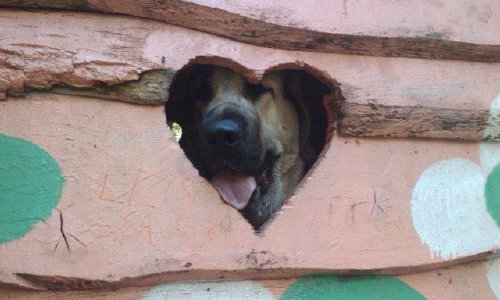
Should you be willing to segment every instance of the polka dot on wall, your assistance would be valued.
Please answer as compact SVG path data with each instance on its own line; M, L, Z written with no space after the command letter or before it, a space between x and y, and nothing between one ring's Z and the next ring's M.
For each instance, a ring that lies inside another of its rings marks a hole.
M500 143L484 142L480 144L480 156L481 164L487 177L485 192L486 203L488 211L499 227L500 227ZM490 109L490 117L488 121L489 126L485 129L484 136L487 137L493 137L500 138L500 92L496 97L492 102Z
M360 299L371 299L375 300L380 299L388 300L393 299L405 299L409 300L416 299L426 299L420 293L404 282L393 276L343 276L321 275L309 276L297 279L289 286L281 296L280 299L284 300L301 299L315 299L319 300L324 299L349 299L353 300Z
M494 293L499 300L500 298L500 258L497 258L486 262L487 272L487 278L489 282L491 288Z
M489 175L487 179L485 187L485 191L486 203L488 211L500 229L500 164L498 164Z
M251 281L236 281L214 282L193 281L191 282L178 282L163 284L155 287L146 293L141 300L179 299L194 299L199 300L203 299L208 300L210 299L217 300L221 299L270 300L274 299L271 292L257 282Z
M30 230L35 223L46 218L59 201L63 184L63 178L59 167L55 160L42 148L26 140L17 137L0 134L0 244L20 238Z
M427 245L433 254L446 259L475 254L497 248L500 244L500 231L487 209L485 192L486 178L480 166L468 160L461 158L453 158L435 162L423 172L416 183L412 194L411 207L413 225L423 243Z

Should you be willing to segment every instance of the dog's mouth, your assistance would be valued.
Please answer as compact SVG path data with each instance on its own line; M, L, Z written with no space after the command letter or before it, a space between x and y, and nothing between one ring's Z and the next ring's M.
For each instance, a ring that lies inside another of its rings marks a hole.
M227 165L221 168L211 177L210 182L216 189L226 203L238 210L241 210L245 208L256 194L265 193L270 182L271 175L275 160L279 158L279 154L272 154L271 152L267 152L261 164L260 170L247 171L247 172L241 170Z
M255 176L247 175L242 172L228 168L226 168L221 170L212 178L211 183L217 190L225 202L238 210L245 208L248 204L251 198L251 197L257 186L257 181Z

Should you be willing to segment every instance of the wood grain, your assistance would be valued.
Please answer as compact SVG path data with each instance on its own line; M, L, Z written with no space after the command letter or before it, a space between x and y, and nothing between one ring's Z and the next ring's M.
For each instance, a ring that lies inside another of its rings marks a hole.
M498 246L481 245L473 252L458 252L454 257L434 255L417 234L410 215L412 189L423 172L435 162L455 157L479 166L478 144L433 140L405 139L353 139L348 137L389 137L442 139L460 141L500 140L498 135L484 136L485 128L500 128L500 116L490 108L498 89L498 64L456 61L461 60L498 62L498 46L408 37L357 36L331 33L274 24L183 1L53 1L8 1L0 5L65 9L116 13L112 15L61 11L0 9L1 42L0 47L0 95L9 100L0 103L0 123L2 134L22 137L45 148L60 164L66 180L58 211L39 223L22 238L0 245L2 257L0 279L4 285L61 291L84 290L80 293L50 294L53 298L78 296L85 297L112 296L106 291L84 291L137 286L150 286L169 281L207 279L223 280L244 279L290 278L320 271L355 274L406 274L448 267L498 256ZM237 212L223 204L215 190L196 173L167 129L163 107L172 78L187 62L226 63L256 80L266 71L281 66L305 69L327 81L339 92L330 104L336 116L336 134L315 167L262 234L257 235ZM416 275L409 280L427 290L429 296L437 295L451 283L441 278L438 288ZM150 20L127 17L139 16L216 34L230 39L275 49L256 47ZM139 288L118 294L124 297L140 297L147 289ZM269 284L278 296L291 279ZM404 57L434 58L443 60L417 60ZM0 297L17 293L0 291ZM26 97L19 101L10 101L15 96ZM481 290L488 285L482 277ZM484 274L483 266L476 274ZM291 52L280 49L308 51Z
M491 117L491 112L487 110L461 109L430 107L411 107L376 105L366 105L351 103L344 103L340 109L342 116L339 120L338 129L340 133L348 136L381 137L437 138L462 141L500 141L500 136L494 135L484 135L484 129L488 127L499 127L498 121Z
M132 1L108 0L104 1L90 0L68 0L60 1L34 0L28 1L9 0L1 2L0 6L26 8L45 8L66 9L121 14L153 19L192 29L217 35L237 41L264 47L292 50L361 55L395 57L401 57L488 62L500 62L500 45L492 44L478 44L437 38L404 36L391 37L373 36L361 34L342 34L318 31L290 26L285 26L254 19L220 9L180 0L160 1L148 0Z
M120 84L112 85L98 84L90 88L80 88L69 86L65 86L57 85L52 87L45 91L58 94L71 95L77 95L89 97L95 97L103 99L113 100L139 104L158 105L166 103L169 93L169 87L175 75L176 70L170 69L158 69L148 71L141 74L138 80L126 82ZM32 88L31 91L38 91Z
M61 94L78 95L142 104L163 105L168 97L168 88L176 73L189 58L197 57L194 62L224 64L251 78L256 78L268 69L285 68L303 68L330 84L339 87L341 95L334 96L338 132L347 136L436 138L467 141L500 140L496 130L489 130L490 134L483 134L486 128L499 128L500 117L488 109L499 87L498 64L468 63L449 61L426 61L396 58L382 58L301 53L291 55L287 51L257 49L237 43L229 47L242 47L245 62L239 62L223 56L227 52L222 45L227 45L227 40L150 21L83 13L50 12L51 22L46 22L47 14L40 11L29 12L16 10L9 10L0 15L0 22L4 29L5 42L0 45L0 96L22 96L25 92L44 91ZM186 34L198 46L188 52L182 48ZM148 53L152 49L165 49L158 62L153 60ZM30 31L19 31L16 21L30 27ZM269 57L271 53L275 58L263 63L259 57ZM123 33L121 26L126 20L129 29ZM155 42L152 47L142 46L150 40ZM164 37L155 35L163 30L168 30ZM207 55L207 49L221 49ZM107 24L105 31L99 24Z

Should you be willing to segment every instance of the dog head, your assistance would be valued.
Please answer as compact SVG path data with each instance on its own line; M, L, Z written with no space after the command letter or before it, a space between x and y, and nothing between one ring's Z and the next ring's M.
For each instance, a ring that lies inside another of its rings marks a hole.
M182 128L181 147L202 176L209 180L226 202L241 212L255 228L259 228L283 202L285 198L294 188L304 174L306 164L303 154L307 144L306 123L297 109L298 101L284 85L285 78L278 72L266 75L258 85L249 83L236 73L226 68L203 65L197 65L174 81L180 93L173 95L167 104L167 109L169 121L178 122ZM177 105L181 109L169 110L169 105Z

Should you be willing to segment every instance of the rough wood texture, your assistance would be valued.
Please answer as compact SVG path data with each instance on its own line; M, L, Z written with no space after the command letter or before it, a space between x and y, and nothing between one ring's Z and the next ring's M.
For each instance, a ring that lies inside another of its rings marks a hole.
M340 108L342 116L339 120L338 128L340 133L349 136L382 137L404 137L437 138L467 141L478 141L482 140L495 141L500 141L500 135L484 135L485 128L496 128L500 127L499 119L488 110L469 110L446 108L389 106L374 104L370 105L352 104L347 103Z
M102 280L91 280L73 277L55 276L49 276L43 275L39 276L31 274L23 273L17 273L16 276L32 284L36 287L47 290L59 291L74 290L99 289L97 288L114 288L113 284Z
M343 33L325 32L292 26L285 26L240 15L247 13L249 9L242 6L233 7L234 14L218 8L184 1L175 0L166 2L149 0L134 1L108 0L68 0L55 2L45 0L31 1L7 0L0 4L4 6L17 7L70 9L88 11L125 14L164 21L168 23L218 35L238 41L259 46L282 49L377 56L426 58L494 62L500 62L500 45L496 44L498 40L498 32L492 34L491 44L477 44L460 41L453 41L441 37L446 33L435 32L430 28L425 37L419 37L401 32L391 37L366 35L363 31ZM422 5L397 7L381 2L377 4L384 6L383 13L376 18L387 18L386 13L391 12L397 16L419 8L425 10L440 11L437 7L428 8ZM498 5L494 2L478 7L486 10L481 17L487 21L478 21L474 24L488 23L484 26L498 27ZM449 14L445 7L441 13L441 17ZM464 10L459 3L452 8ZM312 22L314 28L314 21L306 20L306 28L311 25L307 21ZM277 16L287 20L287 15ZM315 18L314 14L309 14L308 18ZM431 19L428 23L434 23L437 19ZM325 5L318 1L318 7ZM478 10L473 5L470 10ZM429 17L435 14L426 12ZM315 3L304 4L309 7ZM413 24L406 24L410 29ZM347 5L344 1L344 10ZM467 28L465 23L462 27Z
M202 281L165 283L147 287L133 287L114 289L59 291L35 291L7 288L0 288L0 298L13 300L60 299L123 299L128 300L147 299L164 299L168 298L185 299L257 299L261 300L284 299L299 299L297 293L290 293L291 289L299 290L302 299L308 299L307 289L316 297L321 294L333 299L337 296L347 296L359 298L368 292L371 299L380 296L382 292L388 290L402 298L403 294L401 290L397 290L398 286L386 286L387 281L377 281L377 290L370 290L366 284L359 286L349 294L334 294L337 293L348 293L348 285L354 285L363 278L352 276L333 276L329 278L337 278L346 285L336 284L337 291L328 288L337 282L326 282L320 277L310 277L308 284L304 282L304 278L291 278L276 280L235 281ZM500 291L491 285L488 275L492 264L480 262L415 274L402 275L397 277L402 283L410 287L427 299L432 300L476 299L493 300L500 296ZM415 298L413 293L411 298Z
M112 85L98 84L90 88L81 88L69 86L53 86L46 91L59 94L76 95L106 99L141 104L148 104L153 105L164 104L168 98L169 87L175 75L175 70L160 69L148 71L141 74L138 80Z
M282 51L254 47L152 21L132 19L124 17L81 13L4 10L0 12L0 23L4 39L0 46L0 95L20 95L31 90L47 90L55 93L85 95L128 102L160 105L166 100L170 81L177 71L191 59L202 56L198 61L227 64L255 80L268 68L302 67L323 79L334 78L339 84L345 101L337 107L344 115L337 129L344 135L354 136L428 137L469 141L498 140L500 132L493 130L484 135L485 128L500 128L498 112L490 111L490 106L498 91L500 64L470 63L446 61L428 61L398 58L383 58ZM19 23L30 30L19 31ZM123 24L127 24L127 30L123 32Z
M321 157L318 165L308 174L295 193L261 234L257 234L238 212L224 203L208 182L199 176L168 131L163 106L136 105L115 101L32 92L22 101L5 101L0 103L1 157L17 154L7 151L24 139L45 150L57 163L65 182L59 201L44 222L38 222L20 238L11 238L0 244L0 282L33 288L65 289L84 288L89 286L114 287L149 285L173 280L273 278L304 275L316 271L398 274L420 271L484 259L500 250L500 229L486 210L484 188L487 180L481 168L496 165L500 156L495 151L481 152L483 145L441 141L397 139L358 139L335 136ZM11 171L9 178L16 179L23 190L31 191L25 179ZM25 218L26 207L19 207L11 223L17 225L16 217ZM0 212L13 208L0 202ZM424 219L422 227L417 230L415 220ZM96 262L101 262L102 267L95 268ZM435 170L431 166L442 161Z
M464 0L431 2L416 0L410 0L402 2L389 2L382 0L366 0L350 1L328 0L276 0L272 2L261 0L220 1L216 0L188 0L191 2L210 7L218 8L229 12L281 25L303 28L332 33L338 33L384 37L424 37L475 43L482 44L500 44L500 37L496 28L499 3L494 1L484 1L480 3L474 3Z
M154 285L168 281L288 278L320 271L355 274L409 274L390 278L388 282L414 286L425 297L443 299L450 286L454 286L452 298L493 298L498 289L500 244L500 219L491 204L498 196L487 191L500 179L500 145L424 140L350 138L346 136L430 137L463 140L499 139L499 63L464 62L459 60L498 62L497 32L482 40L470 40L466 34L454 42L441 37L442 32L426 32L433 40L406 33L392 37L367 30L358 34L320 28L331 23L310 23L315 16L309 13L301 26L288 26L293 17L270 23L235 4L212 5L210 0L199 0L197 4L181 1L61 1L3 1L1 5L64 8L118 13L152 18L242 41L270 47L310 51L303 52L257 47L155 21L114 15L61 11L0 9L0 94L25 96L25 100L0 102L0 163L22 160L29 172L12 167L0 168L1 182L14 181L15 187L0 185L1 194L31 199L29 203L0 201L0 213L10 211L9 222L0 222L0 285L61 291L86 290L80 293L51 294L53 298L110 296L104 289ZM278 68L304 68L328 83L339 84L345 101L335 101L340 135L335 134L315 166L261 234L256 234L239 213L225 204L208 182L199 177L166 127L163 105L174 73L196 56L198 62L213 62L234 68L256 82L268 70ZM282 296L301 280L222 282L212 292L260 293L270 298ZM120 297L158 297L181 292L204 297L212 286L198 281L122 291ZM468 6L465 13L496 25L495 3ZM43 216L29 214L38 199L29 195L47 194ZM26 175L48 179L40 189ZM454 59L450 61L374 56L397 56ZM356 281L351 277L332 277L335 284ZM17 235L5 236L5 227L13 225ZM419 274L410 273L452 266L456 267ZM23 146L42 155L24 155ZM454 265L477 261L470 269ZM62 192L48 194L51 183ZM0 298L18 294L0 291ZM39 172L50 165L53 173ZM317 52L364 54L359 56ZM463 32L465 21L456 26ZM52 93L25 93L32 91L48 91ZM24 294L35 299L39 294Z
M450 298L492 299L498 291L499 260L481 261L500 255L500 221L490 205L497 195L484 191L498 182L500 159L498 143L462 143L438 140L349 138L345 135L362 136L426 137L466 140L499 139L499 63L462 62L455 59L498 61L498 46L477 44L409 37L361 36L291 27L237 15L238 5L231 13L212 7L179 1L123 1L61 1L3 1L3 5L45 6L112 12L148 17L212 32L245 42L272 40L268 47L387 56L451 58L455 61L348 55L290 51L257 47L151 20L91 13L8 9L0 10L0 94L25 96L25 100L0 102L0 162L10 155L24 162L41 157L29 177L53 178L41 170L54 161L56 184L65 181L60 194L52 194L46 216L28 215L35 204L0 201L0 212L11 211L11 222L0 222L0 234L8 226L35 220L18 235L3 237L0 243L0 285L63 291L86 290L81 292L44 293L53 297L114 297L104 289L154 285L168 281L255 279L293 277L319 271L355 274L391 274L414 287L425 297L441 299L455 292ZM167 129L163 107L169 85L176 71L196 57L198 61L219 63L236 69L255 81L267 70L277 68L304 68L331 84L339 84L345 101L335 103L340 116L337 130L345 136L335 135L315 166L261 234L256 234L241 216L222 201L215 190L193 168ZM186 293L203 296L210 292L205 282L195 282L120 291L120 298ZM247 281L242 285L232 282L220 283L221 292L261 292L270 299L284 295L291 281ZM16 168L0 168L1 179L15 181L18 189L34 195L47 192L48 185L36 190ZM23 145L45 156L20 155ZM18 292L0 290L0 297L16 297ZM409 273L456 266L419 275ZM3 195L18 195L12 190L0 189ZM477 261L471 268L454 265ZM356 280L344 276L334 283ZM42 294L27 293L23 296L35 298ZM485 21L498 21L486 13ZM43 90L53 93L24 93ZM420 42L423 49L413 49ZM133 105L127 102L156 105Z

